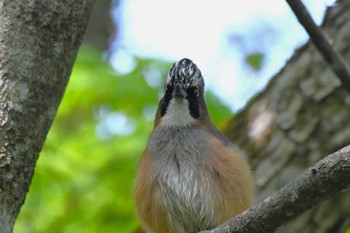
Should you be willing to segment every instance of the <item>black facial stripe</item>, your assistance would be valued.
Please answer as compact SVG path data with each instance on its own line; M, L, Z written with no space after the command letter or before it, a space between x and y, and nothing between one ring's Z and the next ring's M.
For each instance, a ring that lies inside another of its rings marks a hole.
M170 85L169 84L166 88L165 93L163 98L162 103L160 107L161 108L160 111L161 117L165 115L166 112L169 105L170 101L172 97L172 93L174 89L174 87Z
M194 87L190 87L187 91L187 95L186 99L188 100L189 104L189 108L190 114L193 118L198 119L200 114L199 113L199 100L195 93L197 89Z

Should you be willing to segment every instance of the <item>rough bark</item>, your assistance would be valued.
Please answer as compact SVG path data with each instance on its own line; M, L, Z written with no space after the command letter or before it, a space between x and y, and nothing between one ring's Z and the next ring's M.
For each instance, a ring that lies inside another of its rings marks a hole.
M273 232L279 227L289 222L305 211L319 203L345 190L350 187L350 146L348 146L325 158L310 168L299 177L263 201L255 205L235 218L220 226L212 230L200 232L201 233L258 233Z
M347 66L344 60L340 54L334 49L326 35L323 32L316 24L309 13L306 8L303 4L301 0L287 0L287 2L293 11L297 18L300 23L309 34L311 40L315 46L323 56L328 65L333 71L337 76L345 89L350 93L350 71L349 66Z
M224 132L249 155L258 187L258 201L261 201L297 177L306 169L327 155L349 144L350 140L350 96L341 85L339 81L324 61L319 52L309 41L297 51L282 70L273 78L265 89L250 102L248 106L226 125ZM291 232L306 233L312 232L323 233L341 233L350 223L350 190L339 195L306 212L294 221L277 231L287 233ZM332 40L333 45L344 57L347 63L350 58L350 1L340 1L338 5L328 10L322 26L325 32Z
M53 0L0 0L0 146L0 232L12 232L14 223L29 187L38 154L42 146L63 94L88 20L89 11L93 4L93 0L76 1L72 0L57 1Z

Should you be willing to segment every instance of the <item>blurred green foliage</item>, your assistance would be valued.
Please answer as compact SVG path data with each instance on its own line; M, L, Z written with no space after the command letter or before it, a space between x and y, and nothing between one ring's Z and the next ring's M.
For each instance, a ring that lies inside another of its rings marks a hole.
M153 118L163 86L163 79L171 64L165 62L135 58L135 67L130 73L119 75L107 64L101 60L102 54L90 48L82 47L78 55L68 87L37 163L31 187L14 229L14 233L38 233L47 232L54 233L127 232L132 232L137 228L138 224L133 211L132 190L133 179L138 162L153 126ZM223 105L213 93L207 92L207 101L209 110L215 124L218 125L233 115L228 107Z
M255 71L260 71L262 69L265 56L265 54L260 52L253 52L255 53L251 53L247 55L246 54L245 60L246 64L248 64L250 68L251 68Z

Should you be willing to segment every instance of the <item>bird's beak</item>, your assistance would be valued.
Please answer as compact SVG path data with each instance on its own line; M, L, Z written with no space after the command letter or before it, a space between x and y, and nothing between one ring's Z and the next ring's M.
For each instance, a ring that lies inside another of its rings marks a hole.
M184 98L186 94L184 89L182 85L179 83L174 83L174 97L177 98Z

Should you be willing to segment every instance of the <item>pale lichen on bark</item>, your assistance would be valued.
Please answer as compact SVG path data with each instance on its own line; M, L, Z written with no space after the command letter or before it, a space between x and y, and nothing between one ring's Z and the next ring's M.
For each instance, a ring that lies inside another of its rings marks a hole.
M43 1L29 0L0 0L0 143L0 232L11 232L17 215L29 188L36 161L65 89L71 69L87 23L89 11L93 4L93 0L79 1L68 0L63 2L50 0Z

